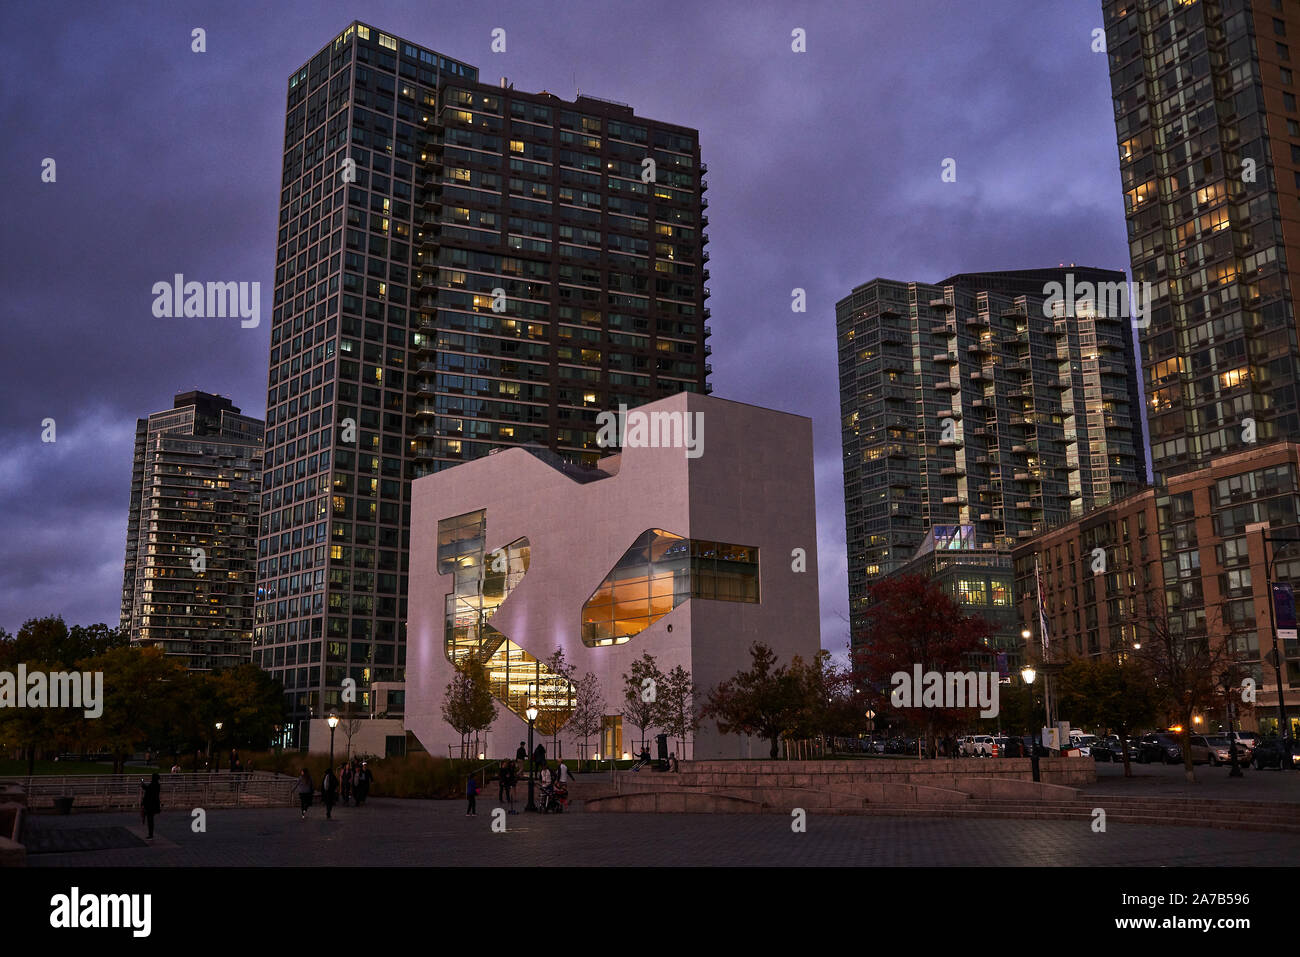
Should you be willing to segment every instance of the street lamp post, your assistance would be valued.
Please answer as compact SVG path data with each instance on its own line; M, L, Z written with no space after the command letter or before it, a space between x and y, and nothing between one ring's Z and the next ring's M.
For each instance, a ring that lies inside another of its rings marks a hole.
M327 720L330 731L329 767L333 769L334 747L334 738L335 730L339 722L337 714L331 713Z
M1038 749L1038 735L1031 735L1031 757L1032 781L1040 782L1040 773ZM1022 678L1031 690L1031 713L1032 711L1032 686L1036 678L1036 670L1027 663L1021 672Z
M221 742L220 735L223 725L223 721L216 721L215 726L217 734L217 745L215 749L216 753L214 758L215 764L215 771L219 772L220 768Z
M534 724L538 714L538 709L532 705L525 711L528 719L528 743L530 767L528 785L528 800L524 810L528 812L538 812L534 797L534 784L536 769L536 762L533 756L533 744Z

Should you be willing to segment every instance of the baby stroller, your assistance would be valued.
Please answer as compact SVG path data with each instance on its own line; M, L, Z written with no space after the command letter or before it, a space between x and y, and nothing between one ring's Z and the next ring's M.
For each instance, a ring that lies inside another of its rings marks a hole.
M541 810L545 813L563 813L568 800L568 790L565 784L559 781L548 784L544 784L541 789Z

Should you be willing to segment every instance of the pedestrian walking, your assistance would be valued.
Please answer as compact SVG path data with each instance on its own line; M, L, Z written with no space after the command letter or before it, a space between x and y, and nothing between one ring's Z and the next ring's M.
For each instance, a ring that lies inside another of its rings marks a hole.
M340 779L342 803L345 807L352 796L353 776L353 770L349 764L346 763L341 766Z
M538 743L533 753L534 769L544 768L546 764L546 751L543 744Z
M321 782L321 788L322 802L325 808L327 821L332 815L332 808L336 802L339 784L332 768L327 767Z
M466 816L476 816L476 797L478 793L478 787L474 776L470 775L467 782L467 788L466 792L467 802L467 809Z
M300 818L305 819L307 810L311 806L315 787L307 768L302 768L295 789L300 801Z
M514 761L506 761L506 787L505 791L508 808L508 814L518 814L514 807L514 792L518 777L518 767Z
M151 840L154 836L155 816L161 812L161 801L160 797L161 787L159 774L155 771L147 785L142 778L140 785L142 792L141 806L142 816L142 823L146 823L148 829L147 838Z
M521 741L516 753L516 761L522 763L527 761L528 755L525 743Z
M368 767L368 762L362 762L360 768L355 777L353 787L356 807L362 806L367 798L370 787L373 782L373 776Z
M559 762L557 770L557 780L562 784L567 785L571 782L572 777L567 766L563 762Z
M507 773L508 759L502 759L499 764L497 778L498 776L498 803L505 803L507 782Z

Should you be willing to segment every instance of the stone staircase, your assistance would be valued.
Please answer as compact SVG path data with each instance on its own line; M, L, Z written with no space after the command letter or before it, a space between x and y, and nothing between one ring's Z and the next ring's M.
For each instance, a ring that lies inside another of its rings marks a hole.
M575 784L570 793L589 812L664 813L763 813L788 814L797 807L818 814L984 819L1016 819L1093 821L1095 809L1105 810L1107 824L1121 823L1300 833L1300 804L1282 802L1103 795L1078 788L1005 776L958 775L926 773L918 776L937 783L914 783L897 774L785 773L779 764L764 775L744 771L622 772ZM964 762L976 771L989 765Z

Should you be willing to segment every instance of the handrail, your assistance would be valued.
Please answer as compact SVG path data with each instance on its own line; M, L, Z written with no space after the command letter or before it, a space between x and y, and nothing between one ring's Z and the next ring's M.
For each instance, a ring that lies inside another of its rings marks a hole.
M247 772L159 774L163 801L174 807L181 803L216 806L268 806L289 805L294 802L292 786L296 779L291 776L264 771ZM135 774L114 775L59 775L13 776L0 778L0 783L14 783L24 788L30 807L54 807L57 798L71 798L83 808L132 809L139 806L141 795L140 785L141 775Z

